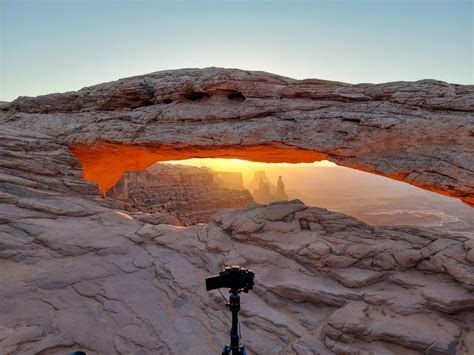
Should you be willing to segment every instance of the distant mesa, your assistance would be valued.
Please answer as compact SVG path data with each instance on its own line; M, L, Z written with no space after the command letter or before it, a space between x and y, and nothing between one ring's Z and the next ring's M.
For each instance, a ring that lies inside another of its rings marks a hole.
M106 192L106 196L124 203L121 207L130 212L135 213L142 220L146 219L142 213L154 215L148 219L155 221L168 221L175 225L190 225L198 223L207 223L212 215L220 208L241 208L255 202L265 204L277 201L286 201L288 198L282 176L278 178L276 186L271 183L264 170L255 172L252 180L244 187L242 173L217 171L207 167L200 167L178 164L156 163L146 169L126 172L115 186Z
M276 201L287 201L288 197L282 177L280 175L276 185L272 184L264 171L256 171L246 190L243 181L242 173L217 171L207 167L200 167L178 164L156 163L146 169L126 172L115 186L106 192L106 196L124 203L120 207L137 216L140 220L167 223L186 226L198 223L207 223L212 215L220 208L242 208L251 203L257 202L265 204Z
M123 207L130 212L152 214L152 218L139 215L140 220L150 219L160 221L167 221L173 224L191 225L198 223L207 223L212 215L220 208L240 208L254 202L251 193L243 188L243 181L241 173L215 171L209 168L174 164L157 163L145 170L126 172L117 184L106 193L107 196L121 201L125 203Z
M214 178L214 182L219 186L224 188L236 190L245 190L243 180L242 173L238 172L229 172L215 171L209 168L209 171L213 174Z

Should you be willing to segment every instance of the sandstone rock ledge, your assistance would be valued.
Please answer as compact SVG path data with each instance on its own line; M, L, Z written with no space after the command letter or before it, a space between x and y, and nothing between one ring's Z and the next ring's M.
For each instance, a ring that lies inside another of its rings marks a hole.
M250 353L343 354L353 353L400 354L472 354L474 350L474 241L461 237L437 234L428 230L401 228L373 228L344 215L305 206L298 201L266 205L254 205L242 210L221 210L209 224L185 228L162 224L162 218L134 218L115 208L114 202L97 198L98 187L81 179L80 166L69 151L48 135L0 125L0 354L64 354L79 347L93 354L151 354L186 353L191 349L197 353L217 353L227 338L230 317L219 294L204 292L204 278L221 270L224 264L237 263L253 269L257 276L255 290L242 297L242 320L243 340Z
M193 353L219 353L221 345L227 341L230 315L217 291L207 293L204 288L204 277L219 272L224 264L236 263L253 269L257 275L254 291L242 296L242 325L243 341L251 354L365 354L471 354L474 350L474 257L474 241L450 235L440 235L427 230L400 228L373 228L344 215L306 206L298 201L250 206L240 210L221 210L208 225L198 225L186 228L160 224L145 224L119 211L100 205L94 197L62 196L20 197L24 190L12 190L3 193L0 208L0 349L2 354L64 354L73 349L85 349L92 354L164 354Z

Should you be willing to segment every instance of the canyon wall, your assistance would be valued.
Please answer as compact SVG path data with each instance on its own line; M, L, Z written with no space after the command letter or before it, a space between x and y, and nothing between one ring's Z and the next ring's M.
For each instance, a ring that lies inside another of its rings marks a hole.
M136 211L155 214L160 213L176 217L181 224L186 225L208 222L211 216L220 208L240 208L254 202L251 194L246 190L237 190L220 187L228 181L224 179L228 174L220 174L210 169L183 165L167 164L155 164L144 171L130 171L125 173L116 185L105 194L109 197L125 202L124 207L130 212ZM235 174L231 174L229 185L235 185L236 181Z
M117 182L125 171L144 169L156 161L197 157L225 157L267 162L309 162L326 159L342 165L404 181L419 187L459 198L469 204L474 205L474 86L450 84L433 80L379 84L350 84L312 79L296 80L262 72L253 72L234 69L208 68L157 72L89 87L73 92L35 97L21 97L9 104L3 105L0 111L0 123L36 131L56 138L61 144L68 145L82 164L86 178L97 182L105 192Z
M238 172L227 172L215 171L211 170L214 176L214 180L216 184L222 187L235 190L245 190L242 173Z

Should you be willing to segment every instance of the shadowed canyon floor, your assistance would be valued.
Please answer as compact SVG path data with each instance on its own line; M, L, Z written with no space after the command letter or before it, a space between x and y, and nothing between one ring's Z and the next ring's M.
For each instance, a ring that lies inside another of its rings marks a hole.
M219 293L204 291L204 278L233 263L253 269L257 276L254 290L242 296L242 340L250 353L313 354L472 354L474 350L474 240L460 235L407 227L373 227L345 215L293 201L220 210L209 222L184 228L160 223L152 218L139 220L118 209L115 201L102 198L98 184L83 179L83 170L97 181L102 174L145 168L160 157L251 155L255 159L322 159L321 154L333 161L396 178L473 203L472 88L431 81L374 85L353 85L312 80L298 81L269 74L210 68L157 73L87 88L79 92L20 99L0 109L0 354L58 355L80 348L94 354L148 354L217 353L228 340L230 316ZM88 154L77 154L79 146Z

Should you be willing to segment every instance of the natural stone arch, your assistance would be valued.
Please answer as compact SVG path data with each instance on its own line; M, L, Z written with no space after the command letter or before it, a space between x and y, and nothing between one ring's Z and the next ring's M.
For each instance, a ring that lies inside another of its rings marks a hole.
M94 181L98 183L102 191L106 191L112 187L126 171L145 169L157 161L182 160L193 158L231 158L270 163L286 162L291 163L308 163L327 159L327 155L303 149L272 144L241 147L188 147L176 148L172 146L144 146L124 145L105 143L100 143L93 146L75 146L71 147L72 152L82 163L85 179Z
M127 169L144 169L155 161L196 157L229 157L268 162L305 162L326 159L342 165L400 180L422 188L459 198L469 204L474 205L474 86L456 85L432 80L356 85L318 80L296 80L262 72L208 68L158 72L94 86L73 92L28 98L22 97L2 107L0 121L12 126L36 130L54 137L60 142L68 145L82 164L86 178L94 180L107 190Z
M385 131L342 120L332 108L337 102L317 110L310 107L325 104L315 99L290 99L286 101L310 106L307 112L301 109L257 114L273 102L262 96L256 100L243 91L213 94L206 91L189 92L175 101L166 96L161 103L141 100L140 92L126 79L128 90L117 94L111 89L121 82L87 89L79 92L32 99L22 98L11 104L0 105L0 263L0 297L6 302L0 317L3 326L0 349L23 354L70 351L72 346L99 353L119 352L126 353L184 353L192 346L202 353L217 352L227 335L228 323L221 308L209 306L212 299L204 290L204 277L219 271L224 263L239 263L257 272L259 292L250 293L259 301L245 311L254 331L246 333L245 343L253 353L264 353L268 348L285 353L343 352L349 349L362 353L473 353L472 333L474 276L474 240L442 231L399 226L385 227L370 226L345 215L293 201L222 211L208 224L198 224L185 228L143 222L119 209L115 202L98 196L97 185L82 178L82 166L68 147L75 151L87 173L89 166L137 162L146 166L147 152L162 153L161 158L202 154L223 155L236 148L235 154L275 153L277 159L300 157L309 150L344 165L359 163L364 168L375 166L383 174L409 168L414 146L430 151L432 160L416 160L422 182L472 201L472 127L471 88L437 83L422 84L444 86L456 109L434 109L425 100L423 111L433 115L421 121L414 114L386 131L387 146L381 148ZM243 75L249 88L268 74L234 72L211 70L152 74L166 81L177 75L202 77L209 82L220 76ZM400 134L406 129L419 133L417 140L404 146ZM259 111L251 116L236 116L241 109ZM222 111L216 119L208 111L220 107ZM439 180L425 178L427 168ZM80 154L80 147L97 154ZM357 106L357 101L347 100L348 107ZM338 131L346 129L342 142ZM196 119L183 119L185 112ZM346 324L362 324L356 329ZM379 161L390 162L389 169ZM288 121L288 114L299 118ZM173 331L177 324L183 332ZM445 137L439 131L446 126ZM437 103L445 100L440 93ZM321 158L310 154L309 160ZM400 145L394 145L398 134Z

